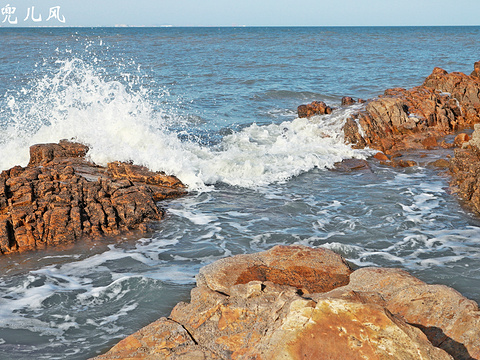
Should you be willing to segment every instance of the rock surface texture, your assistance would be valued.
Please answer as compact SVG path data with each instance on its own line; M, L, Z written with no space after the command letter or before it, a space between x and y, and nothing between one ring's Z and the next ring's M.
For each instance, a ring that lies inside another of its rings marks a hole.
M440 68L435 68L422 85L408 90L400 88L389 89L382 95L377 98L368 100L363 108L352 115L345 123L344 128L345 140L357 148L369 147L390 154L409 149L427 149L439 146L437 140L456 131L469 127L480 121L480 62L476 62L474 70L470 76L457 72L448 73ZM330 107L319 101L311 104L298 106L299 118L331 113L325 110ZM356 103L353 99L346 97L342 99L342 105L350 105Z
M408 149L428 149L438 146L437 140L447 135L464 128L473 126L473 124L480 121L480 79L475 76L468 76L462 73L454 72L449 74L440 68L435 68L431 75L425 80L424 84L409 90L401 89L389 89L381 96L368 102L363 110L358 112L348 119L344 127L345 139L356 147L362 148L367 146L390 154Z
M108 164L107 169L86 161L84 157L89 149L84 145L61 140L60 144L47 144L35 145L30 148L30 161L27 167L18 166L0 173L0 254L6 254L72 243L83 237L99 237L107 235L116 235L134 230L147 231L147 222L162 219L163 211L157 207L156 201L185 194L185 187L177 178L160 173L150 172L144 167L118 162Z
M472 135L472 139L464 144L462 148L456 149L454 151L454 157L450 159L451 186L453 190L465 203L468 206L477 213L480 214L480 129L480 124L475 124L475 130Z
M201 269L197 279L197 287L191 291L191 303L178 303L168 318L162 318L123 340L97 359L318 359L436 359L480 359L480 312L476 303L463 297L453 289L439 285L428 285L399 269L365 268L354 271L340 256L326 249L313 249L302 246L277 246L268 251L256 254L236 256L218 261Z

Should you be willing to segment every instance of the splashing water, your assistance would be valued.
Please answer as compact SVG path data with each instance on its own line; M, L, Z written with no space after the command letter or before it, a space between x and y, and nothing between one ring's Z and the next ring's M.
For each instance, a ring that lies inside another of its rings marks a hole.
M254 123L240 131L225 136L218 145L207 147L191 140L181 141L177 129L169 120L169 115L155 107L151 93L143 86L136 87L116 80L106 81L91 65L80 59L57 61L58 69L54 74L35 81L15 96L9 93L7 102L9 119L0 138L1 152L6 155L0 161L0 168L5 169L18 164L25 165L28 161L28 147L36 143L57 142L62 139L70 139L84 143L90 147L88 155L93 162L103 165L110 161L132 161L156 171L162 170L177 176L193 190L206 189L206 184L223 183L245 187L254 187L285 180L314 168L330 168L336 162L346 158L365 158L370 152L355 150L344 144L341 127L352 110L345 109L311 120L297 119L280 123L260 126Z

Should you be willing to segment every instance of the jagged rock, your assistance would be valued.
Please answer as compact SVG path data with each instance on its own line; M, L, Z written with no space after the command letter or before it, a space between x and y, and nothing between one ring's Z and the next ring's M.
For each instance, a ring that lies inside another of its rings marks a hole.
M431 75L426 79L423 85L409 90L398 88L386 90L384 94L376 99L370 100L364 109L353 115L344 126L345 140L358 148L370 147L384 152L388 154L408 149L427 149L437 146L436 140L463 128L470 127L475 123L480 121L480 79L476 77L454 72L449 74L441 69L435 68Z
M309 117L316 115L320 115L329 114L332 112L332 108L327 105L323 102L313 101L311 104L303 105L298 106L297 110L299 119L300 118Z
M4 254L72 243L83 237L97 237L107 235L115 235L135 230L146 231L148 222L161 220L164 212L157 206L156 201L185 194L184 186L176 178L160 173L152 173L143 168L128 164L115 163L109 165L112 175L106 169L86 161L84 157L88 150L85 145L62 141L58 144L47 144L35 145L30 148L31 159L27 168L18 166L0 173L0 253ZM123 174L118 170L116 169L125 169Z
M127 338L96 359L227 359L413 359L480 359L480 312L476 303L463 297L453 289L438 285L428 285L399 269L365 268L352 272L343 259L330 251L322 249L312 249L302 246L278 246L264 253L235 256L204 267L197 278L197 287L192 290L190 303L178 303L168 319L163 318ZM323 275L329 286L317 288L306 287L301 276ZM348 276L347 280L330 282L330 270L334 278ZM299 261L303 271L288 270ZM283 270L288 276L278 276ZM250 270L262 267L262 271ZM246 270L249 275L243 279Z

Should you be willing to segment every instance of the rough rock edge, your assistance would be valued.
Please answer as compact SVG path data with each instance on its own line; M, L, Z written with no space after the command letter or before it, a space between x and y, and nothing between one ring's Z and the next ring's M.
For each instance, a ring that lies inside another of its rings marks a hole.
M159 221L165 212L156 205L157 201L186 194L185 186L175 177L159 172L152 172L141 166L119 162L109 163L106 169L84 159L89 147L84 145L63 140L59 144L43 144L35 145L30 148L30 161L27 167L18 166L0 173L0 254L7 254L73 243L82 238L100 238L107 235L118 235L136 231L144 232L148 230L147 224L152 221Z
M439 285L428 285L400 269L364 268L353 272L341 257L326 249L312 249L302 246L277 246L268 251L257 254L234 256L204 267L197 278L197 287L192 290L190 303L178 303L168 318L163 318L121 341L105 354L94 358L98 360L115 359L295 359L313 358L350 359L362 358L375 359L480 359L480 312L476 303L465 298L453 289ZM312 271L325 274L325 282L339 274L348 274L348 284L339 284L329 291L310 293L299 289L299 279L291 275L292 284L285 284L281 271L287 271L302 258L302 267L311 267ZM243 271L256 266L266 266L265 273L273 275L266 280L262 274L259 279L246 282L238 281Z

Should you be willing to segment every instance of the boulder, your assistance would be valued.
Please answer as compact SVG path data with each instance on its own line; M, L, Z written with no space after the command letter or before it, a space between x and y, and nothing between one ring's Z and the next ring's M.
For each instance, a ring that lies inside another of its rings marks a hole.
M163 318L130 336L96 359L284 359L457 359L480 359L480 312L476 303L463 297L453 289L438 285L429 285L399 269L365 268L352 271L344 259L328 250L310 248L303 246L278 246L262 253L236 256L222 260L202 268L197 278L197 287L192 290L190 303L178 303L168 318Z
M298 106L297 111L299 119L300 118L310 117L316 115L320 115L329 114L334 110L323 102L313 101L312 103Z
M58 144L45 144L35 145L30 148L30 161L27 167L18 166L0 173L0 253L5 254L73 243L83 237L101 237L107 235L117 235L134 231L146 232L148 222L159 221L165 212L157 206L157 201L169 197L185 195L185 187L178 179L161 173L153 173L144 168L129 164L115 163L109 165L108 169L97 166L83 159L89 148L84 145L65 141Z

